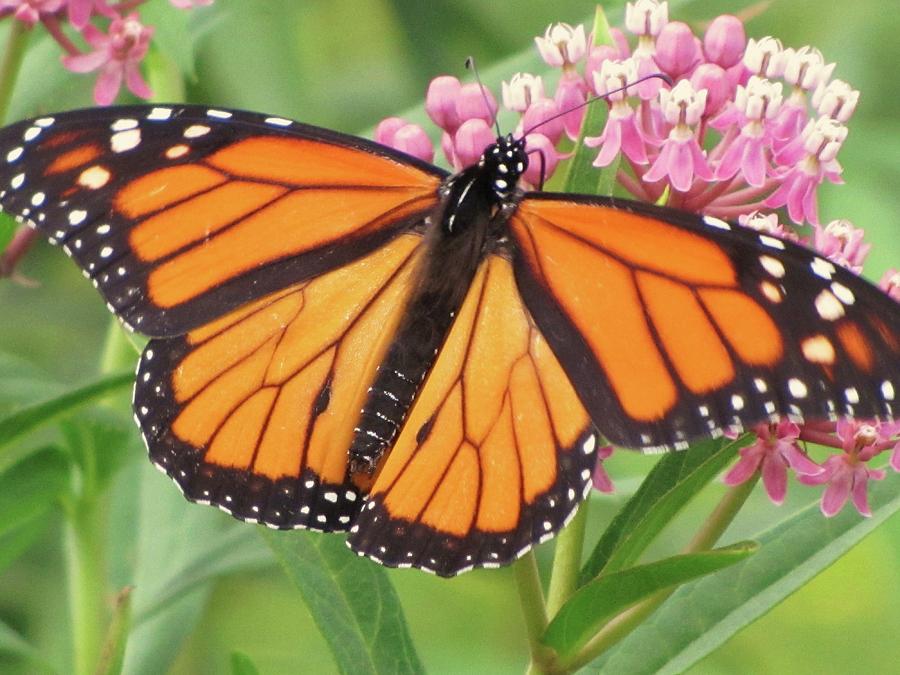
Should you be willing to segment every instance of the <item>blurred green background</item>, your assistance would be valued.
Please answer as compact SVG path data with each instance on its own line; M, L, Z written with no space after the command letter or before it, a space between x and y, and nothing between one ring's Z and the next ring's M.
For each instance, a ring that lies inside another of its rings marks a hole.
M499 93L499 80L522 68L537 68L532 39L552 21L585 22L593 15L593 3L577 0L443 1L392 0L218 0L212 8L197 11L180 42L167 46L175 56L195 49L197 78L187 84L187 100L259 110L353 133L366 133L383 117L419 107L428 81L440 73L463 75L465 57L475 56L489 86ZM824 4L817 0L778 0L751 6L748 36L778 35L788 47L812 44L838 65L835 74L863 91L841 158L847 185L821 190L822 219L845 217L865 228L875 247L865 271L871 279L900 262L900 101L897 84L900 24L892 4L873 0ZM692 673L806 673L897 672L900 667L900 519L894 518L821 576L693 668ZM191 592L161 628L148 618L133 638L127 663L130 672L227 673L230 651L245 651L263 673L334 671L330 655L296 592L272 561L261 538L258 556L247 569ZM448 582L413 571L391 571L421 657L430 672L523 672L527 652L521 616L509 571L476 572ZM109 319L103 304L61 252L41 244L27 257L20 271L41 284L34 289L0 281L0 352L22 358L50 377L68 383L82 382L95 373ZM170 565L191 542L190 523L202 521L229 533L235 526L255 537L251 527L233 524L227 516L183 502L168 480L150 469L138 442L113 488L111 530L118 554L110 573L115 581L156 583L155 567ZM61 518L50 513L33 547L0 576L0 616L55 661L65 663L68 635ZM90 105L91 78L73 76L57 65L58 46L36 35L15 95L10 120L52 109ZM594 497L590 525L595 537L656 459L618 453L607 465L621 492L615 497ZM790 511L817 498L818 492L793 484L788 504L778 509L756 494L726 537L730 542L782 519ZM747 9L746 3L700 0L673 4L670 18L690 21L696 30L717 13ZM678 520L667 535L673 546L688 539L722 488L715 486ZM175 12L165 0L153 0L147 5L155 17ZM0 659L1 672L26 672L14 661ZM624 2L604 3L614 20ZM549 550L538 555L547 564Z

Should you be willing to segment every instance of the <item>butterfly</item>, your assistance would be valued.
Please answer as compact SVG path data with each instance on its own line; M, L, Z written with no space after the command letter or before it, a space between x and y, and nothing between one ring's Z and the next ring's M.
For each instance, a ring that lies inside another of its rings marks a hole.
M387 566L415 567L444 576L509 563L562 528L588 492L600 436L613 444L649 451L685 448L692 440L786 415L792 417L893 416L900 379L900 307L871 284L799 245L713 218L631 201L584 195L524 192L516 186L530 159L523 140L501 135L475 165L453 174L373 142L277 117L189 105L159 105L82 110L21 122L0 131L0 207L36 228L75 260L125 326L150 337L137 366L133 413L154 464L175 481L189 500L217 506L240 519L276 527L348 532L351 549Z

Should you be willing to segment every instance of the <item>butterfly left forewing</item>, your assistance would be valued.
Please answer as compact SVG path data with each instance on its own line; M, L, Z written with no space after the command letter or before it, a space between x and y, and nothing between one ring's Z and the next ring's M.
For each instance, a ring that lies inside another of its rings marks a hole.
M509 562L558 531L572 514L589 487L595 454L596 436L588 416L539 330L532 322L517 293L509 261L490 255L480 268L433 367L421 389L391 451L376 476L368 502L354 523L348 543L354 550L390 566L417 567L448 577L474 567L495 567Z
M413 287L414 270L421 253L421 236L407 233L356 262L263 297L179 337L150 340L138 366L134 400L135 415L153 463L173 478L189 499L218 506L239 518L279 528L306 528L326 531L347 530L371 482L366 477L350 476L347 452L354 424L394 326L399 320Z
M524 199L509 224L515 247L516 278L526 304L565 368L595 422L611 442L629 447L659 449L685 446L689 440L781 416L834 419L838 415L895 416L895 392L900 375L900 310L895 302L865 281L798 245L718 220L635 203L568 195L532 194Z
M0 131L0 207L60 244L104 296L110 308L132 329L154 336L179 335L269 293L355 260L421 222L437 202L436 188L444 173L422 162L361 139L265 115L180 105L176 106L139 106L75 111L18 123Z

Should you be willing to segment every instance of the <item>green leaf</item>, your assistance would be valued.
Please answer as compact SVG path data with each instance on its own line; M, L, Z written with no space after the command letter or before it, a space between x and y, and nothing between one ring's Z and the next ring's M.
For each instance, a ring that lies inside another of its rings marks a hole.
M0 474L0 536L8 534L26 523L33 521L56 505L58 498L67 491L71 466L66 457L58 448L46 447L32 454Z
M134 424L131 419L115 411L103 408L83 412L77 417L63 420L60 427L68 449L76 464L80 467L83 479L87 484L81 485L82 493L96 494L104 489L116 473L127 461L137 458L140 445Z
M828 520L821 515L818 503L811 504L786 520L754 537L761 545L760 551L751 559L727 571L681 588L646 622L591 665L601 671L625 675L660 673L681 673L717 648L741 629L766 613L834 562L890 517L900 511L900 476L893 475L884 481L870 485L870 503L874 517L864 519L849 505L837 516Z
M126 587L117 595L115 608L96 670L96 675L119 675L122 671L125 650L131 623L131 601L132 587Z
M343 673L411 673L424 672L411 640L397 595L384 569L373 562L357 557L348 550L342 537L331 534L323 535L307 532L292 533L264 531L263 535L291 580L300 591L312 616L330 647L339 670Z
M752 542L741 543L700 553L674 556L660 561L605 574L581 588L568 600L551 622L541 641L555 650L563 661L570 659L611 619L624 610L657 593L728 567L744 560L756 552L758 546Z
M175 9L168 0L153 0L141 6L141 18L145 24L154 28L154 33L152 38L153 46L175 62L185 78L191 81L196 81L195 55L194 48L195 41L189 27L191 12Z
M230 654L231 675L259 675L259 671L249 656L242 652L235 651Z
M11 241L18 227L18 225L10 215L4 212L5 213L0 213L0 254L4 251Z
M254 528L238 521L212 508L187 502L168 477L161 474L147 460L125 468L121 475L125 489L115 480L113 489L114 511L132 514L124 518L113 517L111 538L116 551L136 561L134 569L116 571L116 584L135 586L132 602L132 630L126 650L123 672L129 674L167 672L178 654L180 645L188 638L201 616L214 581L222 575L275 567L271 551L260 543Z
M38 650L33 647L18 633L4 622L0 621L0 654L5 654L15 656L27 662L34 667L35 672L56 673L56 669Z
M623 569L633 564L657 535L688 502L710 481L732 461L740 443L710 440L695 445L683 452L672 453L662 457L633 496L623 507L604 532L582 571L581 579L583 583L603 572L607 573Z
M44 401L27 405L15 411L0 416L0 449L45 424L88 403L101 399L115 391L129 387L133 381L133 373L120 373L103 377L92 383L69 391Z
M0 573L4 570L37 542L45 532L52 517L46 514L39 514L33 518L24 521L0 534Z

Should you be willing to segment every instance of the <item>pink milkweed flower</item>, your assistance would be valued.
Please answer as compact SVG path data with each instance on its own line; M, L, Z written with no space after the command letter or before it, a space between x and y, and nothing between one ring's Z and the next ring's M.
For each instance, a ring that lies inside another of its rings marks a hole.
M95 12L110 18L116 17L116 11L107 4L106 0L68 0L67 12L69 21L74 27L80 30L84 28L88 23L91 17Z
M848 500L852 501L858 512L865 517L871 517L872 513L868 503L868 480L884 480L886 472L880 469L871 469L865 464L881 451L878 447L879 435L878 430L870 424L841 418L837 423L837 435L842 441L844 453L830 456L825 462L822 473L815 475L799 475L797 480L807 485L816 485L827 484L820 503L820 509L825 517L831 517L839 513Z
M544 90L542 77L520 72L513 75L509 82L503 81L501 85L502 100L505 108L514 112L524 113L534 101L544 98Z
M565 71L559 81L554 97L557 107L561 112L569 110L561 118L566 135L573 141L577 140L586 110L582 104L587 100L587 83L575 71Z
M613 493L615 489L614 485L603 464L603 462L611 456L614 450L612 445L606 445L597 449L596 462L592 477L592 482L594 489L607 494Z
M434 148L429 137L421 126L410 123L398 117L389 117L382 121L376 129L375 134L376 141L427 162L433 161L434 153Z
M601 97L609 94L608 98L610 109L606 124L600 136L585 138L585 144L589 147L602 147L593 165L599 167L608 166L620 151L637 164L647 164L649 160L646 153L645 142L637 124L635 111L627 101L628 90L619 90L637 78L637 70L635 60L630 58L623 61L604 61L600 73L594 73L594 89Z
M784 71L784 50L781 42L775 38L768 36L757 40L751 38L746 47L742 63L752 74L773 79L781 76Z
M702 57L702 53L697 41L689 26L682 22L670 22L665 25L657 37L654 59L661 70L675 79L685 75L698 65Z
M787 469L791 468L799 475L817 475L824 470L809 458L799 447L797 442L800 434L800 427L795 423L785 419L775 423L765 423L757 425L754 429L758 440L740 450L740 459L723 478L725 485L734 486L744 483L759 471L762 476L763 483L770 500L777 505L783 504L787 489Z
M732 15L720 15L711 22L704 35L703 42L703 49L707 60L725 69L730 68L740 62L746 46L746 37L742 20Z
M878 286L893 299L898 302L900 302L900 269L889 269L884 274L879 282Z
M526 147L529 154L529 163L525 172L522 176L523 180L532 186L542 187L541 182L548 180L552 176L561 160L566 158L570 155L561 153L557 150L552 140L542 133L531 133L526 136Z
M786 167L778 173L782 184L763 202L767 207L775 208L787 205L789 217L798 224L805 220L812 224L818 223L816 192L818 187L826 178L833 183L841 183L842 167L835 157L848 132L845 126L830 118L822 117L815 121L810 120L797 140L786 146L782 152L776 155L776 161L782 164L805 152L805 156L792 166Z
M796 50L790 48L783 51L784 69L782 76L788 84L803 90L812 91L820 86L825 85L830 78L836 65L835 63L826 64L822 53L816 48L809 46L805 46Z
M638 0L627 3L625 9L625 27L631 33L638 36L638 44L635 50L634 55L649 56L655 52L655 39L668 22L668 2L655 0Z
M777 116L782 100L782 85L757 76L752 76L745 86L737 86L734 102L734 109L744 120L738 137L727 144L715 174L716 180L729 180L740 172L745 181L751 186L760 187L764 185L767 173L767 162L766 151L772 141L772 134L768 124Z
M498 108L497 102L489 89L482 87L477 83L473 82L461 86L455 102L457 118L462 122L469 119L479 118L490 124L494 123Z
M63 65L74 72L82 73L100 69L100 73L94 89L94 99L100 105L109 105L117 96L123 81L131 92L138 96L146 99L152 97L152 92L140 73L140 63L147 52L153 28L142 25L136 12L124 18L117 17L110 23L109 33L105 34L91 24L86 25L82 34L94 50L88 54L71 55L63 58Z
M64 5L66 0L0 0L0 11L11 11L14 17L18 20L30 26L32 26L39 21L42 15L52 14L60 10Z
M742 225L763 233L794 241L800 241L799 237L793 230L786 227L778 221L778 215L774 213L765 214L759 211L752 211L752 212L740 215L737 221Z
M429 84L425 99L425 110L429 117L435 124L446 132L453 134L459 127L462 122L458 115L456 107L456 100L462 86L459 80L455 77L446 75L433 78Z
M464 121L453 137L453 149L454 167L458 170L476 163L480 158L485 148L496 140L496 135L493 129L483 118L477 117Z
M587 48L587 39L584 28L581 24L576 27L561 22L547 26L543 37L535 37L535 41L540 54L544 61L550 66L567 68L584 58Z
M813 241L815 249L825 257L844 266L858 274L861 273L864 262L871 248L871 244L864 242L864 230L856 227L849 221L845 219L830 221L825 227L814 223L813 232Z
M706 181L713 181L714 175L700 146L693 128L699 123L705 108L707 95L705 90L695 91L689 80L681 80L671 89L660 89L659 100L664 118L672 127L667 138L663 143L658 156L642 179L647 182L656 182L666 177L673 188L681 192L688 192L696 178Z
M560 139L564 131L564 123L562 118L557 115L560 111L554 99L542 98L532 102L522 118L517 131L520 134L533 129L545 136L555 145Z
M842 123L846 123L855 111L859 97L859 91L854 89L847 83L839 79L835 79L823 85L819 85L813 94L811 102L819 115L830 117Z

